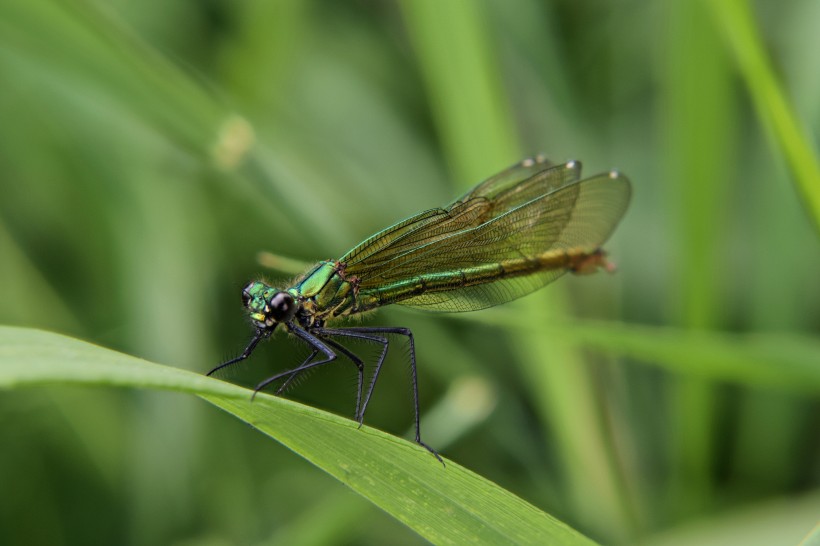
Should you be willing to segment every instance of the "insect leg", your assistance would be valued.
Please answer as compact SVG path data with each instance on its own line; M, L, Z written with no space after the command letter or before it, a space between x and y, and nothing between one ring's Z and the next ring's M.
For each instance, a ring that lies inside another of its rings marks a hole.
M388 351L389 340L384 337L369 335L356 331L352 328L323 328L316 331L320 336L332 336L347 337L380 343L383 348L378 358L372 379L363 403L357 416L360 428L362 425L366 409L374 390L375 384Z
M257 345L261 340L270 334L262 330L257 330L249 343L241 355L221 364L209 371L206 375L209 376L219 370L248 358L252 353Z
M290 376L275 392L276 395L279 395L286 390L287 386L301 374L304 370L306 365L308 365L319 352L319 349L314 349L310 356L306 359L296 368L290 370Z
M283 377L297 374L309 369L329 363L335 360L337 356L327 345L306 330L295 326L291 326L291 332L302 339L314 349L314 353L309 356L301 365L294 369L279 373L259 383L254 389L254 395L265 388L272 383ZM325 357L323 360L313 361L316 352L322 352Z
M337 342L329 338L326 339L322 338L323 342L344 355L357 367L358 374L356 403L354 419L358 420L359 412L361 404L363 384L364 367L364 363L359 357ZM313 353L298 367L291 370L291 375L274 393L279 396L299 375L305 371L306 367L318 353L319 349L314 349Z
M414 408L415 441L434 455L443 465L444 462L436 451L421 440L420 429L420 417L417 372L414 339L411 329L399 327L351 327L349 328L327 329L317 329L317 334L345 336L364 339L383 340L384 348L379 358L370 387L364 401L360 416L362 420L365 411L373 392L378 375L387 353L388 342L386 338L378 336L378 334L393 334L408 337Z
M360 358L345 347L332 339L328 338L323 338L323 341L346 356L349 359L356 365L358 372L356 406L354 414L354 418L361 424L361 420L359 418L359 414L361 406L364 375L364 363L361 358Z

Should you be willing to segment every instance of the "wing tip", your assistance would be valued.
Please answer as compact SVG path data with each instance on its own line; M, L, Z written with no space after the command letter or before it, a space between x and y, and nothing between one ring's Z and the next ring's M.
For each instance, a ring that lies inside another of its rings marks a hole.
M613 169L608 172L608 178L614 181L622 181L628 184L631 182L627 176L617 169Z
M530 157L521 160L520 165L527 168L540 164L550 165L551 163L543 153L536 154L537 155Z
M631 198L632 190L631 186L632 186L630 179L617 169L613 169L608 172L608 178L612 181L609 183L619 182L623 187L626 194L626 202L628 203Z

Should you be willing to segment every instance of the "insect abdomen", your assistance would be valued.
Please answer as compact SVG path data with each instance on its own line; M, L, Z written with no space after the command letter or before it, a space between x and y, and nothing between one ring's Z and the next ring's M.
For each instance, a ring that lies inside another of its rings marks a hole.
M441 292L493 282L502 279L528 275L543 271L563 269L574 270L578 267L583 267L585 272L591 267L604 263L603 254L600 250L588 251L573 249L555 249L533 257L525 257L456 270L418 275L408 279L363 292L358 299L357 312L397 302L423 294L433 292Z

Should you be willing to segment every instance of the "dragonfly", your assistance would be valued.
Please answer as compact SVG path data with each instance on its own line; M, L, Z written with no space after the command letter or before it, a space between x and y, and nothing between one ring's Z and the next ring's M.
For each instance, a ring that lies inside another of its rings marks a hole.
M482 182L445 207L427 210L397 223L369 237L339 259L320 261L288 287L277 287L256 279L242 289L242 302L255 330L242 354L213 368L208 375L249 358L261 341L269 338L279 326L306 344L311 352L298 367L271 376L255 386L254 394L281 380L275 392L278 396L301 374L336 361L341 356L354 364L359 372L354 418L361 427L392 338L406 337L413 396L415 441L444 463L438 453L421 439L415 339L410 329L402 327L336 326L332 323L392 304L438 312L466 312L492 307L531 293L567 273L588 274L600 270L614 271L602 247L627 209L632 189L628 178L614 170L581 180L581 163L577 160L555 165L541 156L525 159ZM358 340L381 346L363 399L365 361L340 342Z

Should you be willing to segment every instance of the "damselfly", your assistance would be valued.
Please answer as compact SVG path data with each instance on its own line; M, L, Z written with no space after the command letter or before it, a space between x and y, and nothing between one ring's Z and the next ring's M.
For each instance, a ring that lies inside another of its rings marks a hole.
M355 418L361 425L388 351L390 335L404 336L408 339L414 409L415 441L441 460L436 452L421 440L414 337L410 329L398 327L332 327L327 324L390 304L398 304L431 311L461 312L483 309L521 297L540 288L568 272L583 274L611 268L601 248L626 210L631 193L629 179L615 171L580 180L581 164L575 160L556 166L540 156L522 161L481 183L444 208L431 209L400 222L368 238L339 259L319 262L289 287L279 289L259 280L248 283L242 291L242 299L256 332L241 355L214 368L208 374L248 358L261 340L268 338L279 325L306 343L313 351L299 366L267 378L256 386L255 393L282 379L276 393L281 394L301 373L334 362L340 354L359 369ZM382 346L367 391L362 401L365 361L340 343L339 339L362 340Z

